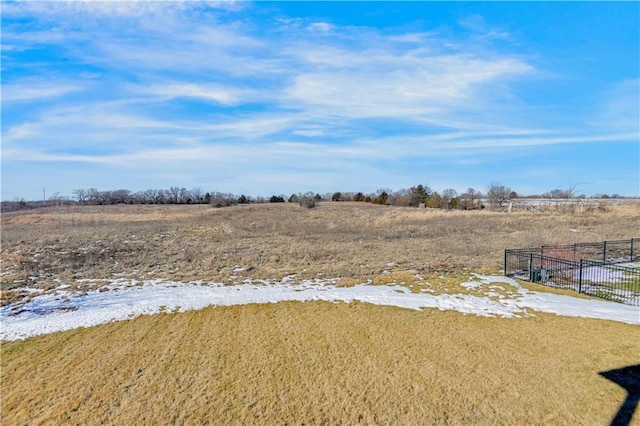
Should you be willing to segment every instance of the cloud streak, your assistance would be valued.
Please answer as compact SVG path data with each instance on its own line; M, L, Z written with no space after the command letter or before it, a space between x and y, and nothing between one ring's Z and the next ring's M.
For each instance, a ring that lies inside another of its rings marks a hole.
M34 102L49 98L59 97L85 89L83 87L75 85L53 85L45 83L24 83L22 84L18 84L6 85L2 87L2 102L14 102L27 101Z

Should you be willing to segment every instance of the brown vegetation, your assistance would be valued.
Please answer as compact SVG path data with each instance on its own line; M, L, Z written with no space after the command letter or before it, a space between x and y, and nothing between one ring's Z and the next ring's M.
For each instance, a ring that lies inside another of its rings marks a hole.
M326 202L313 209L305 209L294 203L243 205L219 209L206 205L159 206L141 205L62 207L2 214L2 290L26 286L48 288L64 284L77 285L76 279L151 278L212 281L230 283L242 281L243 277L260 278L280 278L294 273L298 278L337 277L361 280L373 279L384 271L414 271L425 274L466 271L500 271L505 248L626 238L636 235L640 205L610 206L609 211L577 214L513 212L508 214L484 211L453 211L392 207L360 203Z
M640 349L637 326L540 314L526 319L484 318L434 310L417 311L355 303L289 302L285 303L214 308L180 314L164 314L2 344L2 424L16 424L440 424L608 424L627 394L623 389L597 373L634 364Z

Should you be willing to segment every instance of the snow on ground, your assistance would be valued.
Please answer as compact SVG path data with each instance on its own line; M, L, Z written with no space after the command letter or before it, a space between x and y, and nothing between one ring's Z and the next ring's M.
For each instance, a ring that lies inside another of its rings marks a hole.
M621 283L629 279L629 274L638 266L631 263L619 263L610 265L594 266L587 267L582 269L582 279L586 281L601 282L617 284ZM580 275L580 270L574 272L574 276L577 280ZM630 272L621 268L623 267L628 268L633 268Z
M604 319L640 325L640 308L611 302L583 299L568 296L528 291L512 279L506 277L476 275L474 280L461 284L468 289L477 290L487 286L487 293L479 295L414 293L402 285L379 285L363 284L352 287L337 287L334 279L307 281L296 284L290 276L277 283L247 280L244 284L229 286L218 284L184 283L155 280L141 283L119 279L97 290L78 292L58 289L51 293L36 296L24 303L13 303L0 308L0 340L18 340L33 336L127 319L163 312L181 312L212 306L225 306L256 303L275 303L283 301L321 301L350 303L354 301L419 310L426 308L457 311L468 314L509 318L531 316L531 310L554 313L560 315ZM515 291L498 296L492 289L501 288L495 284L510 286Z

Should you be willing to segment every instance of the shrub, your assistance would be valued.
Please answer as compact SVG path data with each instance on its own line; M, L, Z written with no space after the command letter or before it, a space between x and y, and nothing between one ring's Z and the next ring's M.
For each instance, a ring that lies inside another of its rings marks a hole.
M373 204L377 204L386 205L389 197L388 193L385 191L383 191L371 201Z
M310 209L316 207L317 202L315 198L316 197L302 196L298 198L299 205Z
M361 192L357 192L353 197L353 201L359 202L363 202L365 201L365 197L363 193Z
M211 194L209 203L213 206L218 208L222 207L226 207L236 205L238 202L234 195L224 193L216 192ZM205 194L205 199L207 198Z

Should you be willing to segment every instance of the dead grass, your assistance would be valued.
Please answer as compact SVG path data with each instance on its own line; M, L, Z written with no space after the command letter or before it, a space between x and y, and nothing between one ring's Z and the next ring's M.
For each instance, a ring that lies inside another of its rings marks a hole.
M626 395L624 390L597 373L637 363L640 346L637 327L613 322L560 317L544 314L524 319L483 318L433 310L423 312L358 304L286 303L213 308L181 314L163 314L2 344L2 423L9 424L402 424L608 424Z
M54 287L63 283L72 284L78 279L101 279L125 276L138 279L158 278L188 281L197 280L233 283L246 278L281 278L294 273L297 278L338 277L345 283L381 279L385 272L429 274L489 271L500 271L505 248L629 238L637 234L640 204L609 206L609 210L576 214L515 212L509 214L483 211L468 212L386 207L360 203L321 203L317 209L305 209L289 203L240 206L218 209L207 206L94 206L53 208L2 214L2 267L0 277L3 290L20 287Z

